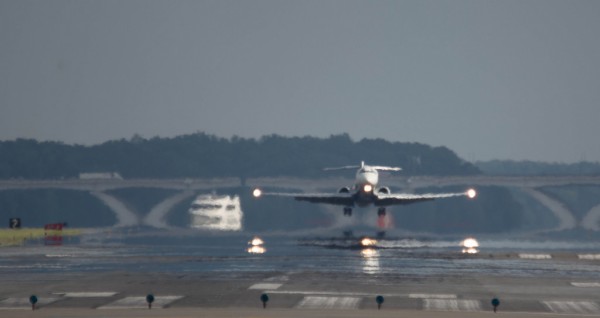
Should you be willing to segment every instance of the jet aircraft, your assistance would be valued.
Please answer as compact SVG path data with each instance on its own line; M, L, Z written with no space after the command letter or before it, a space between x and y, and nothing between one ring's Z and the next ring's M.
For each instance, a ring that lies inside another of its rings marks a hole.
M363 160L360 166L348 166L332 168L326 168L323 170L334 170L358 168L355 179L355 183L353 187L343 187L339 189L337 193L273 193L263 192L258 188L254 189L253 194L257 198L263 196L275 196L292 197L300 201L307 201L313 203L320 203L344 206L343 210L344 216L351 216L353 207L364 207L372 204L378 208L378 216L383 218L386 214L386 206L397 205L403 205L418 202L435 200L435 199L465 196L472 199L477 195L475 189L469 189L465 192L453 193L438 193L416 194L403 193L393 194L389 187L382 186L378 186L379 176L378 171L401 171L400 167L374 166L366 165Z

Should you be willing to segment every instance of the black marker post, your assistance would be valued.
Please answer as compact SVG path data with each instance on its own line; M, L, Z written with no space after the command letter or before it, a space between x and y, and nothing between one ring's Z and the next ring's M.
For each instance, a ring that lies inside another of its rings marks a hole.
M155 298L154 298L153 294L149 294L146 296L146 300L148 304L148 308L151 309L152 303L153 303Z
M269 300L269 298L267 294L265 293L263 293L260 298L262 303L263 303L263 308L266 308L267 304L267 303Z
M500 304L500 302L498 298L493 298L491 301L491 305L492 303L494 313L496 313L497 312L497 308Z
M379 294L376 298L376 302L378 306L378 310L380 310L381 306L382 305L384 301L384 297L380 295Z
M29 299L30 303L32 307L32 310L35 310L36 302L37 304L38 300L37 296L33 295L31 295Z

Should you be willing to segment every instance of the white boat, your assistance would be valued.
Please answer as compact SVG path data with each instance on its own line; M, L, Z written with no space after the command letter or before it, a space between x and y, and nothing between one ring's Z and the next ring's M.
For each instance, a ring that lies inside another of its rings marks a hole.
M189 209L190 217L190 227L197 229L232 231L238 231L242 229L242 223L243 213L241 209L240 200L238 196L221 195L211 194L204 194L199 196L194 200Z

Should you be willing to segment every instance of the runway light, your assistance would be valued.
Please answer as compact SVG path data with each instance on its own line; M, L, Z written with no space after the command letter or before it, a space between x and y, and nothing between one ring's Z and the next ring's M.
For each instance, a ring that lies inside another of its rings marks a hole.
M475 189L469 189L467 192L467 196L472 199L476 197L477 193Z
M266 248L265 248L262 246L252 246L247 249L247 251L248 253L253 254L263 254L266 252Z
M32 307L32 310L35 310L36 306L36 304L38 301L38 300L37 296L33 295L31 295L29 299L30 303Z
M475 238L469 237L462 241L460 245L463 247L462 252L462 253L467 254L475 254L479 253L478 246L479 248L479 244L478 242Z
M364 192L371 192L373 190L373 186L369 184L365 184L363 188Z
M255 246L259 246L264 244L264 242L261 238L257 237L254 237L249 243L249 245Z
M362 247L374 246L377 242L376 240L366 237L362 239L360 243Z
M249 247L247 248L247 252L251 254L263 254L266 252L266 248L263 246L264 242L261 238L260 238L256 236L249 242L248 243Z
M260 189L256 188L253 192L253 196L257 198L261 196L262 195L262 191Z

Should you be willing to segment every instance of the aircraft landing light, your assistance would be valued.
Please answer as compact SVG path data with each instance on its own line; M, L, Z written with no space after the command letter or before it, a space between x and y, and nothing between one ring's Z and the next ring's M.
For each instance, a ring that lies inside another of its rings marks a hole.
M248 243L249 247L247 248L247 252L251 254L263 254L266 252L266 248L263 246L264 242L261 238L260 238L256 236L249 242Z
M364 247L368 246L372 246L376 244L377 242L376 240L366 237L362 239L360 243L362 244L360 245Z
M475 189L469 189L468 191L467 189L467 193L466 191L468 197L472 199L476 197L477 193Z
M373 190L373 186L369 184L365 184L363 188L364 192L371 192Z
M261 196L262 195L262 191L260 189L256 188L253 192L253 196L257 198Z
M479 245L478 241L474 238L470 237L463 240L460 244L462 248L463 246L462 253L467 254L475 254L479 253L478 249Z

